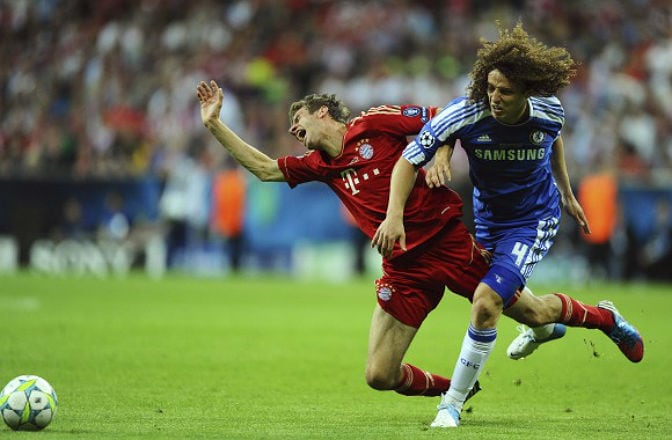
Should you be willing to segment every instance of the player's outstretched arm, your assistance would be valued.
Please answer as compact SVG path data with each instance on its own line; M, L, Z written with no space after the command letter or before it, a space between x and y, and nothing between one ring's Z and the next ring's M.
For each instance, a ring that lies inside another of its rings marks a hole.
M284 176L279 168L276 160L272 159L257 149L245 142L218 118L223 102L223 91L213 79L208 84L202 80L197 86L197 94L201 107L201 116L204 126L211 132L221 145L225 147L237 162L263 181L274 181L278 182L285 181Z

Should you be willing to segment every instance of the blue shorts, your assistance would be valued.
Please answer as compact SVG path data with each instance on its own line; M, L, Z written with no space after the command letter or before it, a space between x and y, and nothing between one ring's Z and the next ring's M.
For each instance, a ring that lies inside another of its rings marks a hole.
M525 286L536 265L548 252L558 231L559 225L558 217L539 221L536 226L511 226L497 230L477 231L477 238L478 242L492 253L492 260L490 269L482 281L492 288L496 293L502 297L505 306L509 304L517 290Z

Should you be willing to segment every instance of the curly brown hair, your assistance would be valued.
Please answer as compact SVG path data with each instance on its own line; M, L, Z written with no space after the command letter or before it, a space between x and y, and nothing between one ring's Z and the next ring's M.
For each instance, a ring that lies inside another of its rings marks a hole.
M338 122L347 123L351 113L344 103L333 94L312 94L306 96L302 99L291 104L289 111L289 117L290 125L292 125L294 117L297 111L304 107L312 114L323 106L326 106L331 117Z
M481 39L482 46L477 53L477 58L469 75L471 79L468 96L472 102L487 101L487 76L492 70L497 69L510 81L520 87L529 96L554 96L560 88L567 86L576 72L575 63L570 54L564 47L548 47L534 38L529 36L520 22L511 30L504 29L498 21L499 41L491 42Z

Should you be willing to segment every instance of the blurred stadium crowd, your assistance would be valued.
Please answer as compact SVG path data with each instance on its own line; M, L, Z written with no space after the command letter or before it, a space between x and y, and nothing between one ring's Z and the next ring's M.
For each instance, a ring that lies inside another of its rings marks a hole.
M627 265L638 265L642 273L659 258L672 259L672 225L668 211L672 186L672 4L667 0L471 0L415 1L235 0L231 1L131 0L0 0L0 179L43 179L54 176L76 179L126 179L157 175L166 191L187 181L202 182L191 191L205 191L219 171L233 168L201 124L194 92L197 81L213 78L225 86L225 105L221 117L241 136L270 155L301 154L303 150L287 132L287 104L311 92L337 93L356 112L378 104L407 102L440 106L464 92L480 37L496 39L495 19L510 27L520 18L528 32L548 44L566 46L579 64L577 76L561 97L567 117L564 133L568 168L577 190L590 177L607 177L586 188L585 203L596 203L597 226L605 222L604 233L592 241L559 239L571 245L585 241L584 254L597 264L613 257L617 235L630 237L627 252L636 255ZM622 187L653 189L661 231L652 226L642 232L629 232L618 191ZM163 217L182 209L188 227L206 228L210 206L205 200L200 207L164 202ZM453 177L457 187L468 187L466 160L457 154ZM612 202L603 208L605 190L616 186ZM597 268L615 276L631 276L613 268ZM566 224L570 238L579 234ZM672 278L668 270L662 270L662 277Z

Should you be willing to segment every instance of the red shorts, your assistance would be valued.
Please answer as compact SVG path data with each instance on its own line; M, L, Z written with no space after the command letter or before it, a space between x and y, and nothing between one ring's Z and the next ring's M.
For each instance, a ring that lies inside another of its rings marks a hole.
M476 287L489 270L489 264L464 224L460 221L455 221L445 227L441 233L431 239L426 243L391 261L383 259L383 277L376 281L376 291L379 305L388 313L401 322L418 329L426 317L439 303L446 287L453 292L466 298L471 301Z

